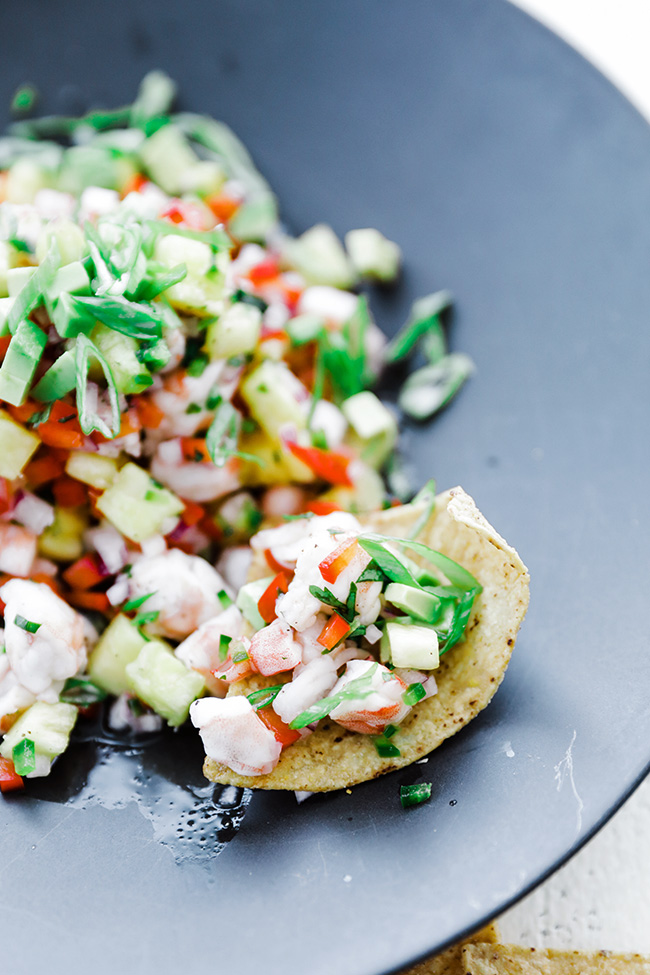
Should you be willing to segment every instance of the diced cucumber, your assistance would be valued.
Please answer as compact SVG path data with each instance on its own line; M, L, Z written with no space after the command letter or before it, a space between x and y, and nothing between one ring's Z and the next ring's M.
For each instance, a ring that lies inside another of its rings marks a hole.
M211 359L223 359L242 354L252 352L255 348L259 339L262 325L262 314L259 308L253 305L242 302L237 302L226 307L225 311L208 327L205 348Z
M181 193L195 193L205 196L218 194L226 179L226 174L223 168L216 162L212 160L199 160L180 174Z
M347 399L342 403L341 408L351 428L345 441L370 465L377 468L381 466L391 454L396 443L398 431L397 422L391 413L375 394L369 391L363 391Z
M76 295L87 296L91 295L90 279L84 265L79 261L73 261L65 265L58 270L48 291L48 298L53 302L64 293Z
M311 483L316 479L313 471L282 446L280 442L271 438L263 430L257 430L251 433L245 433L241 436L239 447L242 452L257 457L260 463L242 460L240 471L241 484L248 486L285 484L289 481L300 483Z
M385 596L387 601L413 618L424 621L429 621L436 615L439 605L439 600L434 595L423 590L419 590L407 585L399 583L391 583L386 587Z
M118 471L118 463L114 458L106 457L99 454L82 451L73 451L69 454L66 464L66 472L69 476L100 490L105 490L113 483Z
M277 204L275 198L269 194L256 199L245 201L237 210L228 223L228 229L231 235L239 241L264 243L267 236L276 225L278 220Z
M179 515L184 510L184 503L170 491L157 485L145 470L132 463L127 463L119 472L112 484L97 501L97 507L108 520L125 536L135 542L141 542L161 532L167 521Z
M344 289L352 287L356 282L356 275L351 262L332 228L325 224L317 224L298 238L287 240L284 249L284 258L299 271L309 283L328 285Z
M253 496L248 492L237 492L219 506L214 516L215 522L219 525L225 537L231 542L238 542L247 541L258 529L263 517L261 512Z
M15 421L5 412L0 410L0 475L11 480L19 476L40 444L38 436Z
M33 397L41 402L47 403L60 399L76 387L76 370L75 351L66 349L55 361L32 390Z
M58 561L72 561L80 557L83 552L83 534L87 526L87 518L76 509L55 507L55 515L54 522L43 531L38 540L38 550L40 555Z
M166 720L172 728L181 725L188 717L190 704L204 691L204 681L200 674L187 668L184 663L177 658L170 649L160 642L153 640L145 643L134 661L126 665L125 670L131 690L143 701Z
M47 175L42 167L32 159L22 157L12 164L7 175L5 190L5 198L9 203L18 204L33 204L36 194L47 185Z
M52 312L52 320L58 334L63 338L71 338L83 334L89 335L96 326L94 319L88 315L87 310L78 306L74 297L65 291L56 302Z
M117 696L131 688L125 668L134 661L147 641L140 632L126 616L118 614L104 631L89 657L88 670L89 675L96 684L108 692Z
M29 778L47 774L53 759L64 752L68 745L71 732L78 714L78 709L74 705L63 703L48 703L37 701L28 708L16 721L5 736L0 747L0 756L11 760L14 747L26 738L34 742L37 768L26 776Z
M396 667L423 670L431 670L439 667L438 638L435 629L423 625L389 622L385 626L380 645L380 655L382 662L390 662Z
M288 334L291 340L292 344L299 346L311 341L315 341L322 332L325 327L325 320L315 315L307 313L296 316L288 321L285 327Z
M345 236L345 245L354 268L360 276L386 283L394 281L399 273L401 258L401 252L399 246L394 242L388 239L379 231L373 228L351 230Z
M0 337L8 334L7 318L14 302L15 298L11 297L0 297Z
M187 170L192 169L200 160L179 128L171 123L159 129L142 143L139 150L140 159L148 175L169 194L176 195L184 191L183 179Z
M91 338L99 350L103 354L111 368L118 391L127 395L140 392L152 385L153 380L147 369L138 359L136 353L139 347L138 342L134 339L100 323L94 328Z
M39 263L43 262L50 248L52 241L56 240L62 266L79 261L85 256L88 248L87 242L81 227L72 220L67 218L60 218L47 224L42 230L36 243L35 256Z
M26 399L37 367L39 363L47 341L47 336L38 326L28 319L24 319L19 324L11 340L0 369L0 399L17 406L21 405Z
M36 267L30 266L22 266L10 268L6 271L7 286L9 297L15 298L31 278L36 271Z
M175 308L201 316L222 314L224 303L225 275L230 259L226 250L217 254L205 243L173 233L162 235L157 239L154 250L154 258L169 269L185 263L188 273L184 279L166 290L165 296Z
M236 605L242 613L245 618L257 632L266 625L258 610L258 601L271 582L274 577L270 576L264 578L255 580L248 583L241 587L236 598Z
M117 190L126 180L124 160L99 146L85 145L83 146L72 146L65 151L58 179L58 188L78 196L87 187L94 186ZM132 165L129 170L134 171Z
M278 439L281 428L288 424L303 430L306 425L305 411L301 407L305 402L305 398L301 403L296 396L302 393L301 385L285 363L265 360L247 376L240 387L241 395L248 405L252 415L262 428L271 438Z

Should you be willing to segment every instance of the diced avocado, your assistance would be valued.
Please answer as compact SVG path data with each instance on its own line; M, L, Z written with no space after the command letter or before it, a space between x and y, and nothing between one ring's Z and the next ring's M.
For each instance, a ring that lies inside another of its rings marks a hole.
M88 248L85 236L80 226L70 219L64 218L58 218L45 226L41 232L36 243L35 256L39 263L43 262L50 248L52 241L56 240L62 266L79 261L85 256Z
M356 275L351 262L332 228L324 224L317 224L298 238L286 242L284 256L305 278L309 283L328 285L344 289L352 287L356 281Z
M258 601L271 582L274 577L270 576L262 579L258 579L250 582L241 587L236 598L236 605L242 613L245 618L253 627L256 631L262 629L266 624L258 609Z
M142 143L139 150L140 158L148 175L168 193L176 195L184 191L183 181L187 170L195 166L200 160L179 128L171 123L159 129Z
M241 395L248 405L253 417L271 438L278 439L281 428L289 423L302 430L306 425L306 416L296 395L300 385L285 363L265 360L246 377L240 388Z
M58 180L58 188L78 196L86 187L95 186L117 190L124 182L124 168L119 157L98 146L86 145L69 147L64 154Z
M8 332L7 318L14 303L15 298L11 297L0 297L0 336L5 336Z
M118 614L104 631L89 657L88 670L89 675L96 684L108 692L117 696L131 688L125 668L134 661L147 641L133 623L124 615Z
M132 463L127 463L119 472L112 484L97 501L97 507L108 520L123 534L134 542L141 542L161 532L168 520L180 514L184 508L183 502L172 492L157 485L145 470Z
M379 231L373 228L351 230L345 236L345 245L352 263L358 274L363 277L386 283L393 281L398 276L401 262L401 252L399 246L394 242L388 239Z
M204 688L204 681L200 674L187 668L183 662L176 658L171 650L159 641L152 640L145 643L134 661L126 665L125 669L130 688L137 696L159 714L173 727L179 726L187 719L191 703L200 696Z
M63 703L48 703L37 701L28 708L15 722L5 736L0 747L0 756L11 760L14 747L25 738L34 742L36 759L36 769L26 777L32 777L47 774L53 759L64 752L68 745L71 732L78 714L78 709L74 705Z
M38 436L13 420L6 412L0 410L0 476L5 477L11 480L18 477L40 444Z
M80 557L83 552L83 534L87 526L87 518L79 511L74 509L55 507L55 515L54 522L43 531L38 540L38 550L40 555L58 561L72 561Z
M30 266L21 266L8 269L6 274L7 282L7 286L9 297L15 298L31 278L36 271L36 267Z
M363 391L348 398L342 403L341 408L350 425L345 441L362 459L375 468L380 468L391 454L397 440L398 428L395 418L373 392Z
M45 373L32 391L32 395L40 402L48 403L60 399L76 387L76 367L75 354L73 350L67 350L58 357L50 368Z
M225 311L213 322L208 327L205 345L205 349L211 359L223 359L242 354L252 352L255 348L259 339L262 323L262 314L259 308L253 305L242 302L237 302L226 307Z
M87 296L91 294L90 280L84 265L79 261L74 261L65 265L58 270L48 291L48 296L53 302L64 293L76 295Z
M96 325L95 319L88 314L87 310L75 302L74 296L64 292L56 302L52 312L52 320L58 334L63 338L72 338L82 334L90 335Z
M98 324L93 330L91 338L105 358L111 368L118 391L127 395L140 392L152 385L153 381L147 369L138 359L136 353L139 347L136 340L102 324Z
M48 338L41 329L28 319L24 319L19 324L11 340L0 369L0 399L17 406L22 405L26 398Z
M432 594L401 583L391 583L386 587L385 596L387 601L413 618L427 622L431 620L436 616L439 606L439 600Z
M118 471L118 464L116 460L96 453L81 451L73 451L69 454L66 464L66 472L69 476L100 490L105 490L113 483Z
M385 625L380 644L380 654L382 662L391 662L395 667L424 670L431 670L437 668L439 664L438 639L435 629L424 625L390 622Z
M267 236L277 223L278 217L277 203L273 195L269 194L258 199L244 202L237 210L228 223L228 229L231 235L239 241L264 242Z
M182 264L186 264L187 274L185 278L165 291L165 296L174 307L202 317L221 314L224 306L225 273L230 260L227 250L216 254L208 244L176 234L164 234L159 237L155 245L154 256L157 261L169 268Z

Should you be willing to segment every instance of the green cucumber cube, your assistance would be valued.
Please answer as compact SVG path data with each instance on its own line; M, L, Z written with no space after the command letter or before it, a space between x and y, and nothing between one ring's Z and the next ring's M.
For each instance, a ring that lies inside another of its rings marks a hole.
M248 405L253 417L271 438L277 439L281 428L288 423L303 429L306 425L306 415L301 411L295 393L297 380L283 362L265 360L247 376L240 387L241 394Z
M73 295L63 292L55 303L52 312L52 320L58 334L63 338L72 338L82 334L90 335L96 325L96 320L88 313L87 309L76 303Z
M40 444L38 436L17 423L5 411L0 411L0 476L5 477L11 480L18 477Z
M184 504L175 494L164 488L160 488L144 470L133 463L127 463L119 472L112 484L101 496L96 503L97 507L108 520L123 534L135 542L141 542L161 532L167 521L179 515L184 510Z
M171 650L159 641L153 640L145 643L134 661L126 665L126 674L131 690L143 701L166 720L170 726L175 727L184 723L188 716L190 705L204 690L204 681L200 674L188 668L175 656Z
M385 595L387 602L402 610L413 618L427 622L433 620L438 614L440 602L436 596L432 594L401 583L391 583L386 587Z
M37 701L26 710L12 726L0 745L0 756L11 760L14 747L24 739L29 739L34 742L37 765L35 772L29 774L28 777L46 774L53 759L64 752L68 745L71 732L78 714L78 709L74 705L63 703L48 703ZM40 756L45 762L37 762Z
M114 481L118 471L118 462L114 459L94 453L82 451L71 451L66 463L66 472L69 476L100 490L106 490Z
M32 391L34 398L41 402L47 403L60 399L76 387L76 367L75 354L73 350L67 350L58 357L53 364L45 373Z
M187 171L192 169L200 160L177 125L169 124L159 129L142 143L139 150L140 158L148 175L168 193L176 195L184 191L184 181Z
M37 269L31 266L22 266L7 269L7 286L9 297L15 298L31 278Z
M394 281L399 274L401 259L401 252L399 246L394 242L388 239L379 231L373 228L364 228L350 231L345 236L345 245L352 263L360 276L386 283Z
M352 287L357 282L354 268L332 228L324 224L320 224L313 227L296 239L287 241L285 248L285 257L305 278L311 284L329 285L344 289ZM231 222L231 231L236 234Z
M91 295L90 279L84 265L79 261L73 261L60 268L57 272L51 286L48 290L48 297L52 302L65 293L84 296Z
M7 335L8 331L7 319L16 298L10 297L0 297L0 336Z
M380 655L382 662L390 662L396 667L420 670L431 670L439 667L438 639L435 628L423 625L392 622L386 624L380 643Z
M11 340L0 369L0 399L19 407L26 399L36 370L47 342L47 336L40 328L28 319L24 319L19 324Z
M147 369L138 359L136 353L140 347L136 340L102 324L98 324L92 332L92 340L106 359L111 368L118 391L127 395L141 392L151 385L153 381Z
M208 326L205 348L211 359L225 359L235 356L252 352L255 348L259 339L262 325L262 313L258 307L241 302L228 305L224 313Z
M117 696L129 690L131 686L127 677L126 667L134 661L147 642L140 632L126 616L118 614L104 631L89 657L88 670L89 675L96 684L108 692Z

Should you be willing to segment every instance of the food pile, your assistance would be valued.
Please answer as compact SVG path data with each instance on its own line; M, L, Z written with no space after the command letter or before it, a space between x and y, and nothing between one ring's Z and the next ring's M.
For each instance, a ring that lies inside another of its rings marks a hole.
M175 86L155 71L145 78L133 105L76 119L53 117L18 122L0 142L0 603L4 617L0 673L0 788L9 792L30 777L45 775L67 746L76 721L106 698L110 725L139 735L192 720L203 738L210 778L283 788L334 788L415 760L485 706L502 677L527 601L527 570L458 488L437 500L431 483L408 505L388 494L381 472L393 463L398 426L395 414L370 390L387 362L406 360L417 347L427 363L408 377L399 400L404 411L422 420L446 403L470 372L470 360L447 352L440 319L450 297L443 291L416 302L406 326L388 347L357 285L366 280L389 282L399 274L399 248L373 228L350 231L344 247L326 224L293 238L280 225L276 198L229 127L204 116L170 112ZM356 759L352 771L336 758L341 747Z

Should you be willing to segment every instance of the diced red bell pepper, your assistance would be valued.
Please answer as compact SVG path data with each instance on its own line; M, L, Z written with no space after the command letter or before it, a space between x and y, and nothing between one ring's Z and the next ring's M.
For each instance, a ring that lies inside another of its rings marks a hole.
M100 569L98 558L94 555L88 554L83 556L67 568L62 574L63 579L71 588L81 590L87 590L103 581L106 577L106 573Z
M56 479L64 473L66 460L67 456L67 452L50 450L45 453L37 455L35 459L30 462L25 469L25 476L29 485L33 490Z
M5 356L9 346L12 337L11 335L8 335L0 337L0 360L3 360Z
M105 592L93 592L75 589L66 595L67 600L75 606L82 609L94 610L103 613L107 613L111 610L111 605Z
M181 437L181 446L184 458L187 462L195 462L199 463L206 462L211 462L211 458L207 446L206 440L198 437Z
M37 426L35 431L43 443L55 448L76 449L84 446L85 438L78 422L76 406L61 401L57 401L52 404L49 419Z
M226 223L232 217L239 207L240 203L224 194L218 194L206 198L205 201L219 222Z
M270 549L267 549L263 551L265 559L270 568L274 570L277 573L283 573L289 577L293 576L293 571L290 567L279 562L273 555Z
M358 543L356 539L352 539L341 544L317 566L324 580L331 583L335 582L341 573L350 563L357 553L358 547Z
M270 705L257 710L257 714L263 722L273 733L276 739L284 748L293 743L301 737L300 732L291 728L280 717Z
M182 514L182 520L189 528L199 523L205 514L205 510L203 506L191 501L184 500L185 507Z
M161 218L175 224L180 225L192 230L203 231L207 230L204 210L196 205L180 199L174 199L166 209L160 214Z
M274 621L277 617L275 607L276 601L280 592L286 593L289 585L289 580L285 572L279 572L271 582L258 601L258 610L263 620L268 624Z
M306 511L311 512L316 515L321 516L336 512L343 510L340 505L335 502L316 499L307 504Z
M0 477L0 515L10 510L12 501L11 485L8 479L4 477Z
M347 471L353 456L341 452L337 452L314 447L305 447L293 442L289 442L288 447L295 457L309 467L318 478L335 485L352 486L353 483Z
M22 777L16 773L13 763L10 759L0 757L0 792L4 793L15 790L24 789L24 782Z
M164 412L154 403L150 397L144 396L133 397L132 402L135 407L140 422L143 427L151 429L155 429L159 427L165 418Z
M86 504L87 500L87 487L81 482L64 474L54 481L52 489L56 505L63 508L71 508L80 507Z
M331 650L343 639L350 629L350 624L335 612L325 625L316 641L327 650Z
M147 178L141 173L136 173L129 178L122 188L120 195L123 200L130 192L140 192L149 182Z
M15 421L23 424L27 423L34 414L41 411L42 407L33 400L27 399L22 405L18 406L11 404L6 404L6 408Z
M248 277L254 286L259 286L272 280L278 276L280 270L277 262L273 257L268 257L250 269L248 273Z

